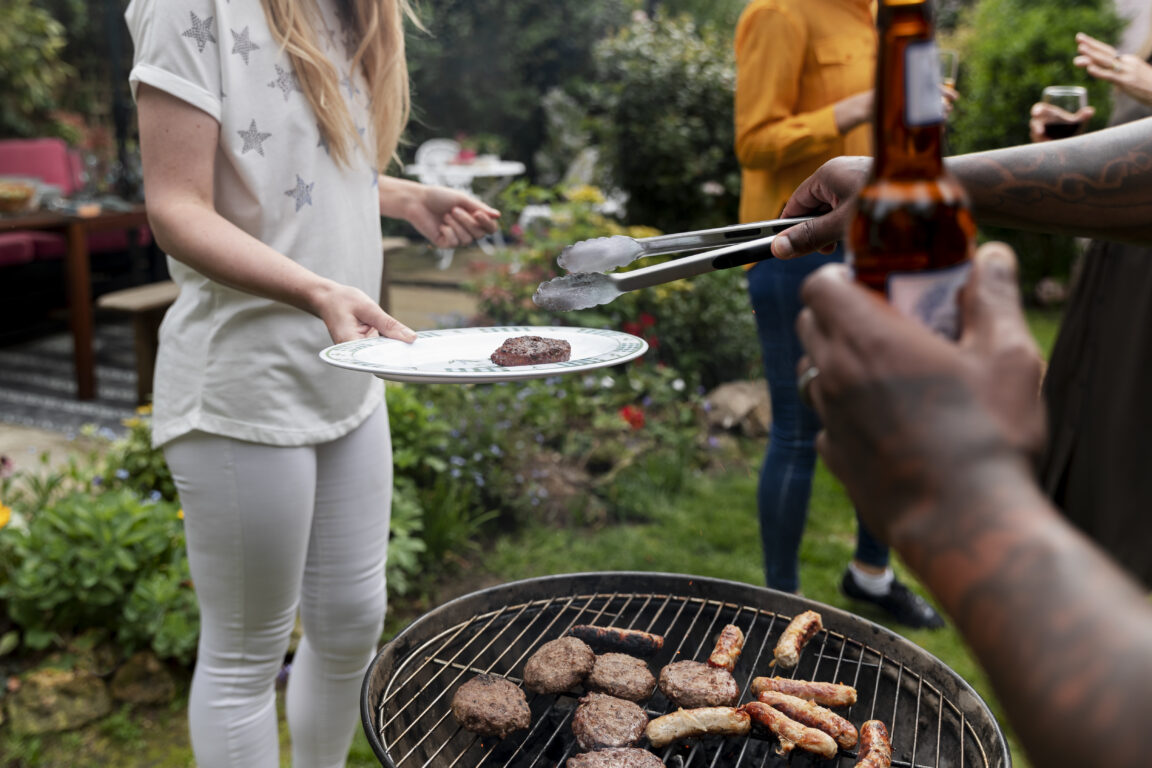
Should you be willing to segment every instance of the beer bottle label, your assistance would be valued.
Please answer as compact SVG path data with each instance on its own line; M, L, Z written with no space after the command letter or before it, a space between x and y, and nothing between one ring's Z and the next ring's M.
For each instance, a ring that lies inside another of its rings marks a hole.
M912 272L894 272L888 275L887 290L889 303L903 314L917 320L935 332L949 339L958 339L960 330L958 293L966 283L971 266L970 260L943 269Z
M943 122L945 118L940 82L937 46L934 41L908 43L905 52L905 124L910 127L929 125Z

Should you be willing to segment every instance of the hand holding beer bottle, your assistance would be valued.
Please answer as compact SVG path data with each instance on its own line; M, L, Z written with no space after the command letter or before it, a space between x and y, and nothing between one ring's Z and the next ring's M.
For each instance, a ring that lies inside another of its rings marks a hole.
M941 99L938 58L928 0L880 0L878 17L879 45L875 95L874 146L875 156L868 180L859 193L847 232L848 258L858 282L885 295L893 306L948 338L958 338L960 330L956 298L965 282L975 245L975 228L965 192L957 180L945 171L942 154L945 115Z

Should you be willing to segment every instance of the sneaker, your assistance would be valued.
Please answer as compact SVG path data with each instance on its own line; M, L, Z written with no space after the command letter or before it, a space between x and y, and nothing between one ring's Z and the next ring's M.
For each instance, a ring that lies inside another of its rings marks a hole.
M895 621L910 627L920 629L937 629L945 626L944 620L930 604L899 581L894 580L887 594L880 596L872 595L858 586L850 571L845 571L841 584L841 590L849 598L874 604L889 614Z

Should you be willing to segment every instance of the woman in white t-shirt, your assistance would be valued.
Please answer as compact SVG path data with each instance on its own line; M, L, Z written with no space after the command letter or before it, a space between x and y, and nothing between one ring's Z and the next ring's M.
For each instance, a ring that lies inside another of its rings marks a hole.
M494 231L498 212L464 193L384 176L407 118L409 105L403 24L412 15L406 0L135 0L125 13L137 49L130 78L137 101L150 223L181 292L162 325L154 391L154 442L165 450L184 509L189 558L203 625L188 709L192 742L199 766L279 766L275 684L298 612L304 630L289 677L287 705L294 766L342 766L356 725L359 687L381 632L385 605L384 573L392 482L391 448L382 381L322 364L317 354L327 344L378 335L412 342L415 333L382 310L378 302L382 263L380 216L405 219L438 247L455 247Z

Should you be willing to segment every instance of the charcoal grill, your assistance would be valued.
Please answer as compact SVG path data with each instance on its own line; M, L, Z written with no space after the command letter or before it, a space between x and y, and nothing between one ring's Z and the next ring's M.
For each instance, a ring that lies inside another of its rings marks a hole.
M774 675L851 684L859 691L856 705L840 712L858 727L867 719L878 718L887 725L893 742L893 765L902 768L1005 768L1012 763L1003 733L982 698L943 662L887 629L852 614L785 593L735 582L675 574L636 572L607 572L553 576L510 583L457 598L416 620L378 653L366 673L361 696L362 721L369 741L380 762L389 768L561 767L578 750L569 725L581 690L556 696L527 693L533 725L502 740L482 737L460 728L450 712L451 697L459 686L479 673L500 674L519 684L525 662L543 642L562 636L573 624L594 624L654 632L665 636L664 649L648 660L654 672L673 660L706 660L720 628L729 623L738 625L746 635L745 649L734 671L743 702L750 701L749 684L754 675ZM777 755L775 738L754 728L750 737L712 737L677 743L655 751L668 767L853 766L856 753L850 749L827 761L796 749L788 757ZM770 666L776 641L793 616L809 608L821 612L825 628L808 643L795 670L777 670ZM651 718L674 709L658 690L644 705Z

